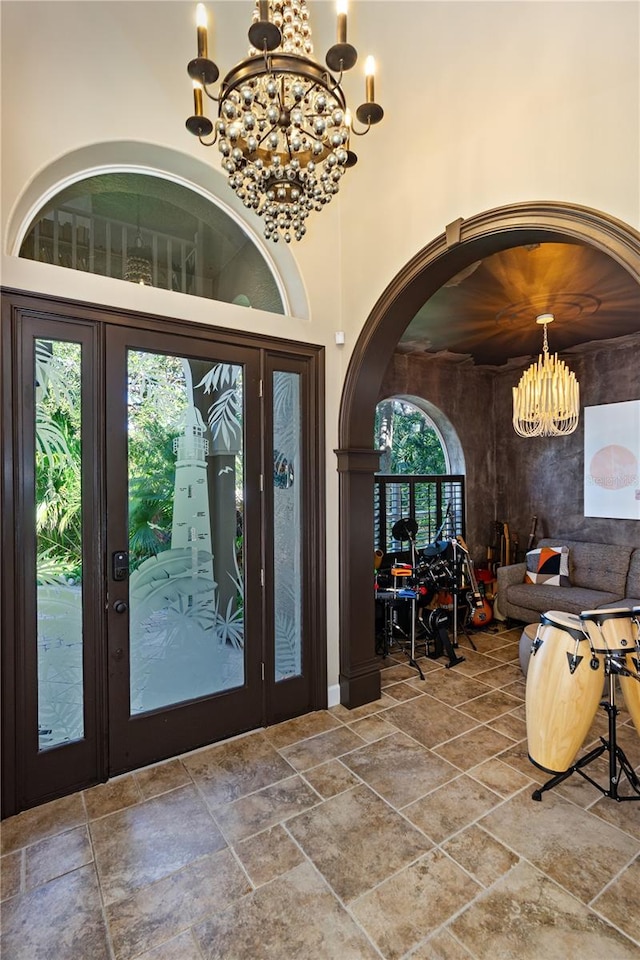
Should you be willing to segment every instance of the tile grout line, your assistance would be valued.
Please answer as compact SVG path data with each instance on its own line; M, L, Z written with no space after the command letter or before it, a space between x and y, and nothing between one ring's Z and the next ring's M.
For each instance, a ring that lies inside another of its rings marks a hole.
M362 926L356 917L354 917L348 905L345 903L300 844L296 838L285 825L283 825L286 832L292 841L298 848L307 862L325 885L331 894L345 911L352 921L362 933L382 960L387 960L368 933Z
M91 851L101 909L101 915L105 931L105 935L110 956L113 960L117 960L114 943L112 938L111 929L108 920L103 888L102 881L95 849L93 834L90 828L90 824L84 791L81 791L81 797L86 818L86 829Z

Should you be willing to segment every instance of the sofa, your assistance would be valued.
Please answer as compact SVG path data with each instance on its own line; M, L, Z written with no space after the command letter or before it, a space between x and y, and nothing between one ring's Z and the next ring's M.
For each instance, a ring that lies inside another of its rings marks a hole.
M640 607L640 548L625 546L578 541L564 537L540 539L536 547L567 547L569 551L569 586L560 586L547 583L525 583L526 562L497 568L497 595L500 614L507 619L530 623L539 621L542 613L552 610L578 614L584 611L605 607Z

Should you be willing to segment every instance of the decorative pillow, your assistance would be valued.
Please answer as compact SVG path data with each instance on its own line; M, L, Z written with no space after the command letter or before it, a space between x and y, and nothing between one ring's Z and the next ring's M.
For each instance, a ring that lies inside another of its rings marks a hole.
M525 577L525 583L542 583L559 586L570 586L569 571L569 548L565 546L546 546L527 552L526 557L527 571Z

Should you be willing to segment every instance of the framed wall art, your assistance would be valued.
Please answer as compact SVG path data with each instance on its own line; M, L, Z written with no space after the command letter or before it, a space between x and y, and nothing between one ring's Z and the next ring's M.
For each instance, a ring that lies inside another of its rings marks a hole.
M628 401L584 408L584 516L591 517L640 520L640 400Z

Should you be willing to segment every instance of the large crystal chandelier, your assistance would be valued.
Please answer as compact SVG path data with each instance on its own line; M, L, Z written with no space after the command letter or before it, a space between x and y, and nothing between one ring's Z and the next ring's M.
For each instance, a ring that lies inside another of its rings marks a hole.
M513 387L513 425L517 434L524 437L550 436L565 435L574 432L579 422L579 385L574 374L558 356L549 354L547 334L547 325L554 320L553 314L542 314L536 318L536 322L543 325L543 353L539 355L537 363L533 363L523 374L517 387Z
M343 172L358 161L350 146L350 134L363 135L383 117L383 108L374 101L374 60L368 57L365 69L365 102L357 108L356 117L364 129L354 129L341 85L343 72L355 66L358 52L347 41L346 0L338 3L337 41L326 54L327 69L312 58L313 50L307 0L256 0L249 36L249 56L230 70L221 82L216 95L207 89L219 79L219 68L208 57L207 15L202 4L197 5L197 57L187 65L194 89L194 114L186 122L187 129L207 147L217 143L229 184L245 206L264 218L266 238L277 241L281 235L288 244L294 236L299 241L306 232L305 221L312 210L321 210L338 191ZM217 103L218 117L215 124L204 115L203 94Z

